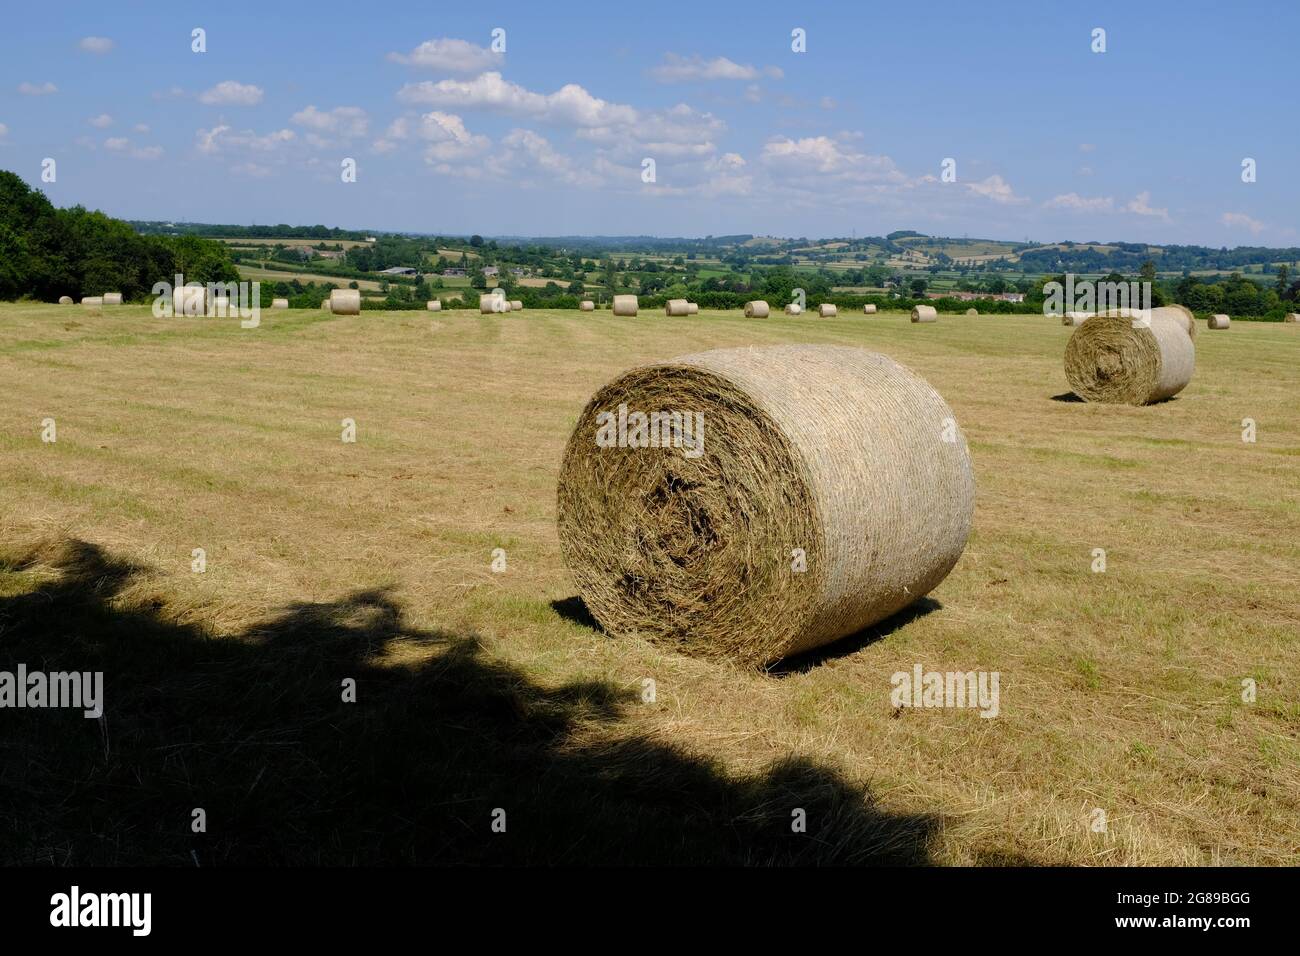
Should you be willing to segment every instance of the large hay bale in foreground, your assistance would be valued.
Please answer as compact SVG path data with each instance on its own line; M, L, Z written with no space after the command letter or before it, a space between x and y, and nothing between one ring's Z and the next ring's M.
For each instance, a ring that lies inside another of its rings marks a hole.
M442 307L441 300L428 300L426 303L426 310L431 311L441 311Z
M349 289L333 289L330 294L330 311L337 315L359 315L361 310L361 294L359 290Z
M883 355L840 346L785 345L704 352L628 371L598 391L582 413L565 449L557 491L560 547L587 607L609 634L640 634L698 654L763 664L823 645L876 623L924 596L942 581L961 555L971 525L974 489L969 452L948 405L921 377ZM647 443L634 413L670 413Z
M670 299L665 304L665 315L670 316L685 316L689 314L689 302L684 299Z
M1230 317L1225 314L1213 314L1207 321L1207 328L1214 330L1229 329L1231 322Z
M822 317L837 317L837 305L830 303L824 303L819 306L819 315Z
M770 316L770 308L768 303L764 300L753 300L745 304L744 309L744 316L748 318L765 318Z
M911 320L913 323L924 322L937 322L937 311L934 307L927 305L916 305L911 312Z
M103 304L106 306L119 306L123 304L123 298L121 292L107 292L102 295Z
M869 303L864 305L863 310L864 314L868 314L869 315L877 313L877 305Z
M800 315L803 311L803 307L797 303L790 303L785 306L784 309L785 314L790 315Z
M74 300L69 296L65 295L58 298L58 304L63 305L67 305L74 304Z
M579 305L580 311L594 311L595 305L592 300L582 300Z
M1195 346L1178 319L1160 309L1152 309L1148 325L1137 312L1110 312L1090 318L1071 335L1065 353L1065 372L1072 390L1080 397L1092 402L1145 405L1171 397L1183 389L1191 379L1195 364Z
M638 299L636 295L614 295L612 313L617 316L636 316L638 312Z

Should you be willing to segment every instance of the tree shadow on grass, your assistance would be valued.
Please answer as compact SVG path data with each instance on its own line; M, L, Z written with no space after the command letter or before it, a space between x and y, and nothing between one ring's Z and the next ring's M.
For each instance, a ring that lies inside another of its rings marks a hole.
M673 744L636 735L623 721L629 708L642 706L633 692L594 680L543 687L507 664L488 659L474 635L414 629L391 592L361 591L332 602L293 604L237 635L214 638L198 628L169 619L166 607L117 599L139 570L84 542L72 541L0 562L0 670L104 671L105 719L88 721L79 710L5 710L0 739L0 861L11 864L586 864L787 864L926 863L938 818L882 813L867 792L813 762L789 759L753 775L736 775ZM420 662L382 667L376 660L395 651ZM341 701L344 679L356 680L357 703ZM807 833L792 833L792 813L806 812ZM190 830L195 808L206 813L206 833ZM491 831L496 808L505 810L506 833Z

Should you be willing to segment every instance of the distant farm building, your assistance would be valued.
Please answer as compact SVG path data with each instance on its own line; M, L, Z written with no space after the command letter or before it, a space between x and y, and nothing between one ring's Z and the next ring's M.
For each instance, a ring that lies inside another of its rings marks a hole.
M417 274L417 270L410 267L393 267L379 271L379 274L383 275L404 276L413 276Z

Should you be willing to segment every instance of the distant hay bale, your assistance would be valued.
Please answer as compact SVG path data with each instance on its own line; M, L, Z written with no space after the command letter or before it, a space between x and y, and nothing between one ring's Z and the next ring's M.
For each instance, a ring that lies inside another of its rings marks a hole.
M697 303L692 302L688 302L688 315L696 315L699 311L699 307Z
M510 300L509 304L511 311L519 311L523 309L523 304L521 300Z
M501 313L510 311L510 303L502 296L495 295L490 294L481 294L479 298L479 304L480 314L488 314Z
M441 311L442 307L441 301L436 299L427 301L426 306L426 310L431 311Z
M784 312L789 315L800 315L803 311L803 307L797 303L791 303L785 306Z
M979 314L978 310L974 308L970 308L966 310L965 315L970 316L978 316Z
M230 301L228 296L222 295L213 295L211 303L211 314L215 317L228 317L230 309Z
M98 296L90 297L89 296L81 298L81 305L90 311L102 311L103 303L102 296Z
M1195 366L1195 347L1178 318L1161 309L1152 309L1148 326L1143 323L1137 311L1110 312L1092 317L1073 332L1066 347L1064 362L1067 379L1075 394L1090 402L1145 405L1166 399L1178 393L1190 382Z
M869 315L877 313L877 305L870 303L864 304L863 309L864 314L868 314Z
M123 298L121 292L105 292L102 296L104 306L119 306L123 304Z
M208 290L205 286L195 283L191 283L174 289L172 293L172 307L174 315L191 317L204 316L208 315Z
M581 311L595 311L595 305L592 300L584 300L580 302L579 307Z
M289 308L288 298L273 298L271 305L271 309L281 310Z
M837 317L837 305L830 303L824 303L819 306L819 315L822 317Z
M70 296L64 295L59 298L58 304L63 305L67 305L74 304L74 300Z
M1207 322L1207 328L1214 330L1226 329L1230 327L1231 321L1229 316L1225 314L1215 314L1210 316Z
M928 322L937 322L937 312L934 307L927 305L916 305L911 312L911 320L913 323Z
M765 318L770 316L770 308L768 303L764 300L755 300L746 303L744 307L744 316L748 318Z
M636 295L617 295L613 297L613 314L617 316L636 316L638 312L638 299Z
M557 520L561 550L588 610L610 635L641 635L698 655L761 665L830 643L885 619L933 590L957 563L973 521L974 485L969 451L943 398L918 375L883 355L841 346L782 345L712 351L633 369L599 390L584 409L565 449L558 485ZM651 413L663 413L657 432Z
M1076 327L1083 324L1087 320L1095 314L1091 312L1075 311L1066 311L1062 318L1062 325L1067 326Z
M689 314L689 302L684 299L670 299L665 304L665 314L668 316L685 316Z
M1181 325L1190 337L1194 340L1197 334L1197 324L1193 312L1185 306L1176 304L1171 306L1159 307L1151 309L1152 314L1161 313L1173 319Z
M361 310L361 294L359 290L347 289L333 289L330 295L330 311L338 315L359 315Z
M1287 313L1284 319L1284 323L1300 323L1300 313Z
M328 311L332 311L332 304L331 299L327 297L322 304L322 308Z

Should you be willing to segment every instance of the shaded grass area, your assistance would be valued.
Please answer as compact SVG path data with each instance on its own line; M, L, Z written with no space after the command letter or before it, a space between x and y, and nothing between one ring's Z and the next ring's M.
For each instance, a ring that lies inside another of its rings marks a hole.
M357 591L331 602L294 604L232 636L218 638L168 619L164 606L121 606L119 594L140 569L84 541L66 540L1 562L0 634L3 668L102 670L105 674L106 719L86 720L78 710L6 712L0 744L0 855L5 863L67 864L686 863L925 863L936 817L882 813L867 791L804 759L781 760L757 775L737 776L672 744L634 735L599 739L585 731L620 723L637 695L601 681L576 681L543 688L515 667L488 658L473 634L418 630L408 624L397 596L384 590ZM378 662L394 642L420 644L431 653L419 666L385 666ZM207 832L191 832L192 809L206 811ZM343 680L356 681L356 703L343 703ZM792 831L793 813L806 814L807 833ZM504 809L505 833L492 832L493 813Z

